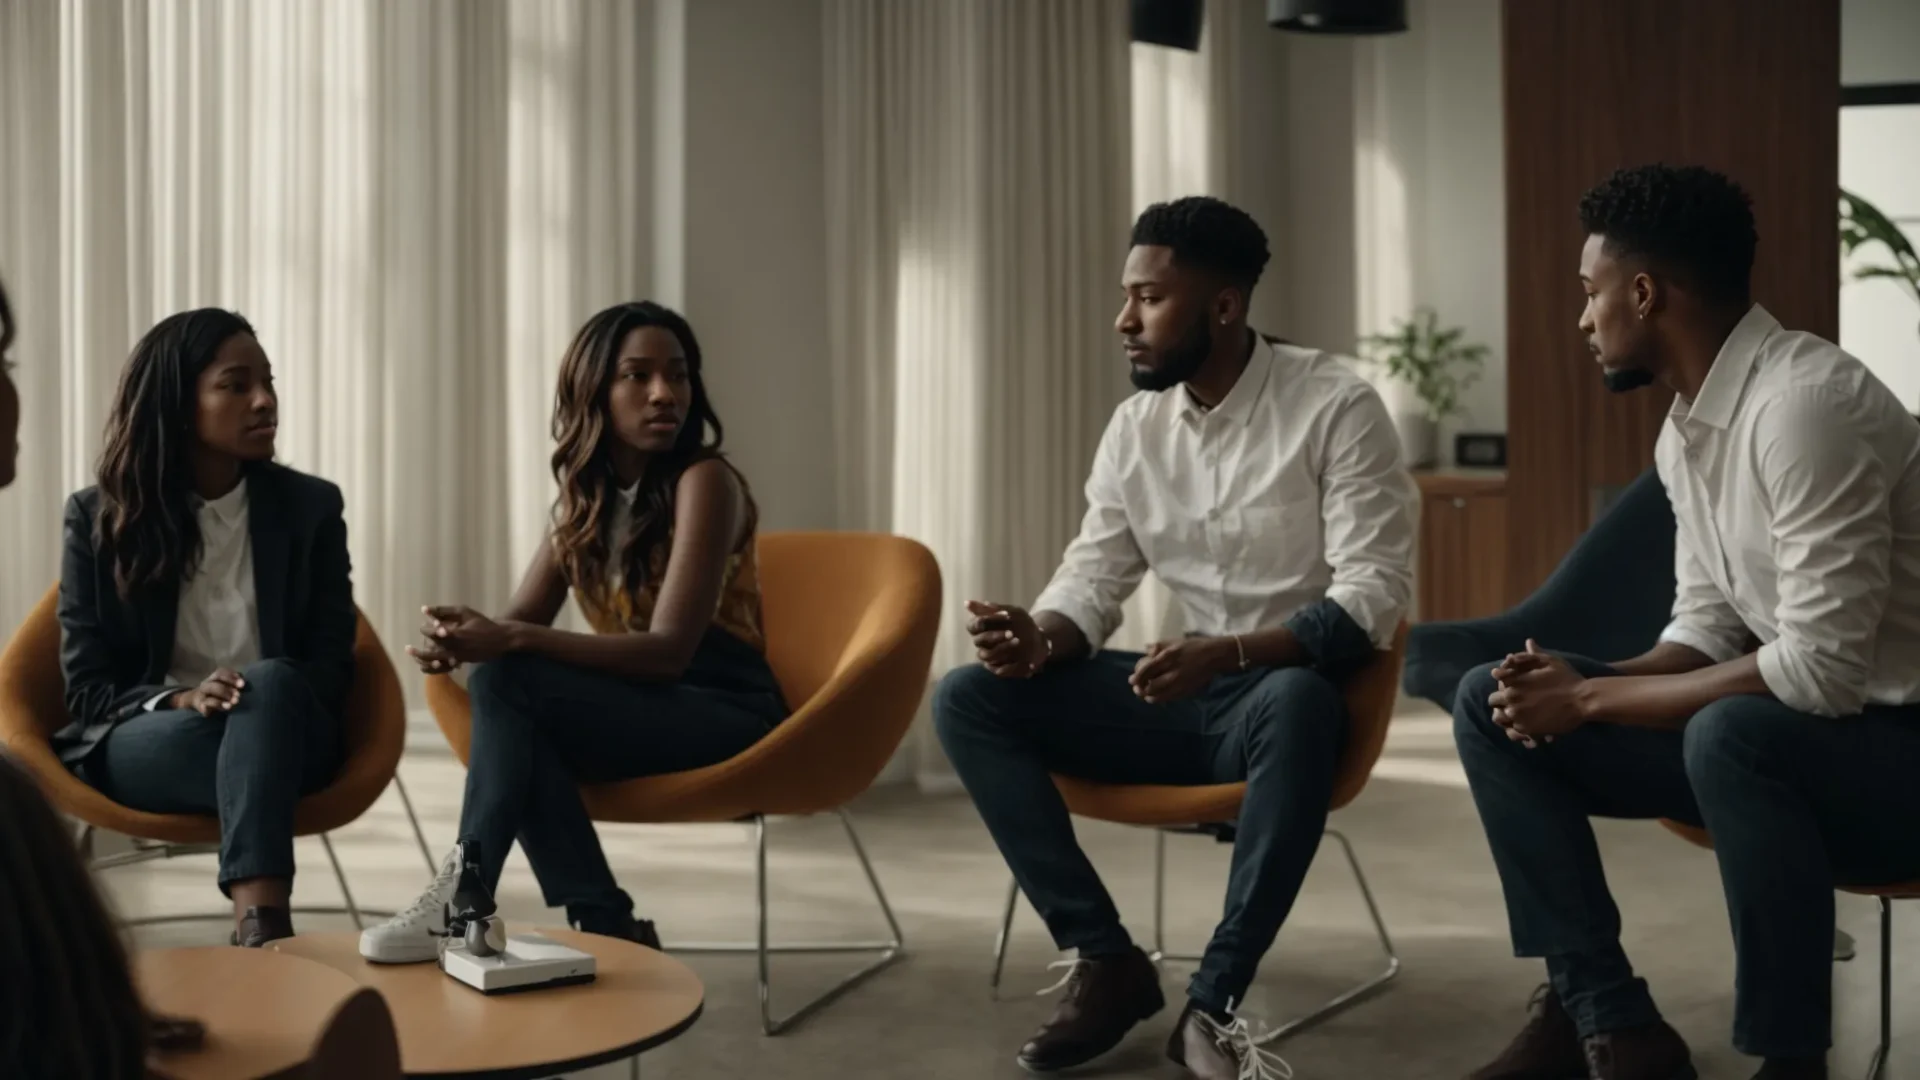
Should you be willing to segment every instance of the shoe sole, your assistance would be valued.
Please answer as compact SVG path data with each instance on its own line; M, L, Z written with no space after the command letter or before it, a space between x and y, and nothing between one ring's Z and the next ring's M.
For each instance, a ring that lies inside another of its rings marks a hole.
M376 945L372 946L363 938L359 950L362 958L369 962L378 964L399 965L428 962L438 960L439 952L437 944L423 951L386 948Z
M1123 1041L1132 1028L1156 1015L1165 1008L1164 995L1156 985L1152 1004L1123 1029L1107 1044L1091 1050L1083 1056L1070 1060L1035 1063L1022 1056L1016 1056L1016 1063L1029 1074L1043 1075L1080 1067L1089 1063L1111 1051Z

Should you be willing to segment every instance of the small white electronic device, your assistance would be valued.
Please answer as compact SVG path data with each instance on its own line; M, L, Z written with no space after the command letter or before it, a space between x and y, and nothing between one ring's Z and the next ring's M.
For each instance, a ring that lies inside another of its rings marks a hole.
M590 982L596 977L595 957L539 934L530 933L508 936L502 949L494 949L491 955L477 955L465 941L450 941L441 952L439 966L449 976L484 993L491 994L522 991Z

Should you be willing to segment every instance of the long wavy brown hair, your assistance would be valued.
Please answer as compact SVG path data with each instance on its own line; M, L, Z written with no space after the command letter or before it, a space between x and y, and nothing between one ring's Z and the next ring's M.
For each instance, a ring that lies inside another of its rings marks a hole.
M223 344L237 335L255 333L250 323L237 313L211 307L177 314L160 321L137 343L121 375L106 428L105 446L98 465L99 510L95 528L96 549L111 562L116 587L124 599L145 586L182 580L197 566L203 542L191 503L193 431L197 406L197 381Z
M702 377L702 353L691 327L680 314L651 301L619 303L594 315L580 328L562 361L552 422L555 447L550 464L560 490L553 511L552 545L564 575L577 589L600 590L613 559L618 558L625 590L632 595L646 579L652 554L667 542L671 532L678 477L695 462L722 457L723 427L714 410ZM616 437L607 420L608 398L624 341L635 329L660 326L675 336L684 351L692 394L691 408L671 450L648 460L634 506L634 527L619 553L611 551L615 539L609 535L618 495L607 443Z
M145 1075L146 1015L132 980L126 949L80 858L69 831L30 778L0 754L0 970L19 990L0 1013L0 1076L24 1078L84 1077L105 1080L137 1080Z

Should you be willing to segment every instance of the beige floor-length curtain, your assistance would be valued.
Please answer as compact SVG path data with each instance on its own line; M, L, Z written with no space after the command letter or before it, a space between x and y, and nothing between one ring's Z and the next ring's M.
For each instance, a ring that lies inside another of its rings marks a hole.
M1081 489L1098 435L1127 386L1110 327L1129 220L1129 73L1126 8L1103 0L937 0L908 4L879 0L827 0L825 30L832 351L841 431L839 495L843 523L903 533L929 544L942 564L948 608L935 661L936 673L971 659L960 606L970 596L1027 603L1045 583L1085 508ZM921 778L935 783L945 767L923 731L919 741Z
M255 322L282 389L281 460L339 483L346 496L356 598L396 654L416 630L420 603L452 600L497 607L537 540L553 490L546 466L553 373L571 330L598 305L638 294L647 257L639 216L647 204L640 148L647 135L644 3L594 0L0 0L0 266L22 322L16 376L26 403L20 481L0 497L0 626L12 626L58 575L61 500L89 480L114 379L133 341L159 317L194 305L232 306Z

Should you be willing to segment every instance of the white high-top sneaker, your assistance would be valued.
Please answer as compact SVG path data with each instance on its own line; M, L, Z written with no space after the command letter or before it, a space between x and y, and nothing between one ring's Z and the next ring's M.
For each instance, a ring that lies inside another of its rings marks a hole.
M433 882L412 906L383 923L363 930L360 941L360 952L364 959L377 963L402 964L436 960L447 934L449 905L458 887L465 864L464 846L457 842L446 858Z

